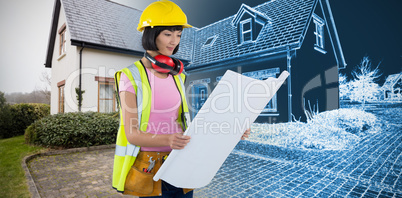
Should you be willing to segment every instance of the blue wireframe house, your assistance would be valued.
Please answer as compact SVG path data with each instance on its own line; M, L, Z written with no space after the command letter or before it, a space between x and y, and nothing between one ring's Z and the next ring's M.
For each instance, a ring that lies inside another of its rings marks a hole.
M236 14L202 28L185 29L177 56L187 62L185 68L188 75L187 81L189 96L188 100L194 116L201 107L226 70L232 70L257 79L265 79L269 77L277 77L282 71L287 70L291 74L287 81L277 93L258 118L256 122L284 122L292 120L293 115L297 119L304 117L305 103L309 101L321 111L339 108L339 96L338 69L345 68L346 65L332 14L328 0L273 0L254 7L243 4Z
M383 97L381 97L385 100L391 100L398 101L402 100L402 90L401 92L402 86L402 72L399 73L390 75L386 78L386 80L380 90L383 92Z

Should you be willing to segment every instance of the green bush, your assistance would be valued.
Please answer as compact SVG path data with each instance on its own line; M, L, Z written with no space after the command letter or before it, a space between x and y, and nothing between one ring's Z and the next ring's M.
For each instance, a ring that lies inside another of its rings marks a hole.
M47 104L26 103L16 104L10 106L5 110L1 112L3 112L1 117L5 117L7 122L3 122L1 128L0 137L7 138L25 134L24 133L26 128L30 125L36 120L40 119L50 114L50 106Z
M84 147L109 144L115 143L119 122L119 118L111 114L107 114L95 112L75 112L73 113L55 114L36 121L30 126L27 129L25 133L26 143L40 145L50 147L56 147L71 148Z
M6 100L3 92L0 92L0 139L3 138L4 138L6 132L10 130L11 124L10 125L11 120L10 113L10 105L6 103Z

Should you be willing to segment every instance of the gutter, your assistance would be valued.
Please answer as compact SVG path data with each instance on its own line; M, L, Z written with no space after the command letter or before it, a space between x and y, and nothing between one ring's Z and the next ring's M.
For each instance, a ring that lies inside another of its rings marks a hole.
M291 122L292 120L292 96L291 79L292 77L291 72L291 62L292 56L290 52L290 50L288 47L287 54L287 71L289 74L288 78L287 78L288 98L288 122Z
M84 43L86 48L96 49L106 51L120 53L131 55L140 56L142 57L144 55L145 51L139 51L128 49L121 48L117 47L110 46L99 44L82 41L71 39L71 45L76 46L82 46Z
M222 62L222 60L218 60L204 64L192 65L188 67L184 67L187 72L193 72L203 70L209 68L219 68L223 66L226 66L236 64L241 64L246 63L252 60L264 61L265 60L270 59L274 59L278 57L286 57L289 50L296 50L300 49L299 43L295 43L285 46L281 46L281 47L266 49L268 50L259 51L247 54L240 56L236 56L224 59Z
M78 97L79 95L78 101L79 105L78 103L78 108L79 112L81 112L82 100L82 52L85 47L85 43L83 43L82 42L81 47L79 54L80 55L79 68L79 92ZM81 106L80 104L81 102Z

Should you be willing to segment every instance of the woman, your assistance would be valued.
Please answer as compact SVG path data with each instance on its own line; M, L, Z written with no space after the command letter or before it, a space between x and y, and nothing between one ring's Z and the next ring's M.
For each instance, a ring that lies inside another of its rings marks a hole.
M184 93L184 84L185 76L181 73L183 66L180 61L169 57L178 51L182 30L192 26L187 23L187 18L180 8L172 2L163 0L151 4L143 11L137 30L143 31L142 44L146 52L143 58L132 65L116 73L115 79L120 98L121 114L121 124L117 138L113 177L113 187L122 193L143 197L155 196L172 197L193 197L193 190L177 188L163 181L154 182L152 178L159 168L164 160L172 149L183 149L189 142L191 138L182 134L187 126L186 114L188 114L187 102ZM249 134L249 130L243 135L244 139Z

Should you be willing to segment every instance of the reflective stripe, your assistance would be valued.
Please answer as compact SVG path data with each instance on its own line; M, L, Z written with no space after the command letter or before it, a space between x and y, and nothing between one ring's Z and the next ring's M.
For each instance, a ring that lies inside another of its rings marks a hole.
M139 126L141 126L141 119L143 107L143 96L142 81L139 70L138 69L135 65L129 65L131 66L127 67L130 71L137 86L136 85L137 89L136 92L137 100L138 122ZM137 80L138 79L140 80Z
M136 157L138 154L140 150L140 148L141 147L130 144L126 144L128 145L126 147L122 146L116 145L116 148L115 155L123 157L127 155L127 156L131 156Z
M131 156L137 157L136 156L138 155L140 147L135 145L129 144L127 146L126 155Z
M187 127L190 126L191 122L191 120L189 112L184 112L186 124L187 124Z
M186 94L184 83L180 75L177 77L179 77L180 85L181 83L181 88L184 94L185 92Z
M185 92L186 94L184 83L182 77L182 75L178 75L177 77L179 81L180 85L181 86L178 86L181 96L182 100L182 112L179 112L183 115L182 116L181 120L183 124L183 130L186 130L188 126L189 126L191 121L190 116L188 111L187 100L186 102Z
M124 157L126 152L126 147L122 146L116 145L115 155Z

